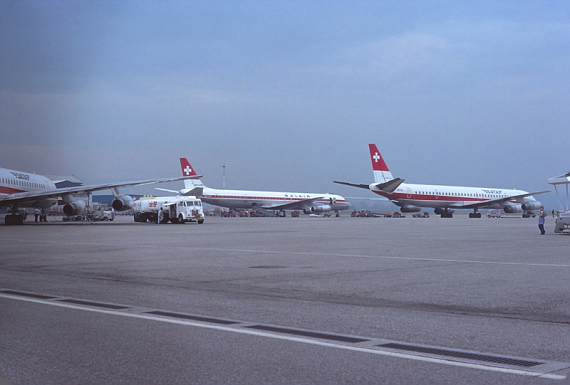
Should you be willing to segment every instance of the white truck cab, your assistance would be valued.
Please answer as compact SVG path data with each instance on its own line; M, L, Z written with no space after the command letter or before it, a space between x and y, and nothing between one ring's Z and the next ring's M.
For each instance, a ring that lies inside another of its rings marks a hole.
M171 223L197 222L201 225L204 221L204 215L201 200L194 197L180 197L180 199L176 201L163 204L162 207L164 212L165 220L169 219Z

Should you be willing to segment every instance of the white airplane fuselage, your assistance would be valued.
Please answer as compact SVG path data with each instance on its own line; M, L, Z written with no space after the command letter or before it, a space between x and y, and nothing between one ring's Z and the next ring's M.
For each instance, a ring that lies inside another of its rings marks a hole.
M350 205L342 196L334 194L298 193L261 191L216 189L204 187L203 194L199 197L202 201L210 204L233 209L240 209L263 208L271 209L271 206L275 206L293 203L311 199L316 199L313 206L317 212L321 212L318 207L329 206L326 211L338 211L347 210Z
M2 168L0 168L0 204L2 199L13 194L21 193L38 192L54 190L57 188L50 179L44 176L13 170ZM57 198L32 198L28 201L24 200L17 203L19 207L39 207L47 209L57 204Z
M411 184L402 183L392 194L379 190L373 183L370 187L371 191L393 201L401 207L406 205L422 207L443 208L461 208L462 206L480 203L479 208L494 209L503 209L508 206L507 211L511 207L516 207L519 211L523 211L519 206L526 203L535 206L539 204L534 197L530 196L518 200L514 199L502 202L493 202L485 203L491 200L527 194L527 192L522 190L455 186L439 185Z

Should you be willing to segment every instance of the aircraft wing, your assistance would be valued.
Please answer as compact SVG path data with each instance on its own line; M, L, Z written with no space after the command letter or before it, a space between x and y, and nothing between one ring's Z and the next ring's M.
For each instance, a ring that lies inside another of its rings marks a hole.
M465 208L470 208L483 207L494 204L499 203L505 203L510 201L514 199L517 200L517 199L526 197L550 192L549 190L543 190L545 191L534 192L516 195L511 196L503 198L491 199L486 201L468 204L462 205L461 204L453 205L450 207Z
M69 194L91 192L116 188L161 183L170 182L188 179L193 179L202 176L192 176L188 177L164 178L117 183L83 186L70 187L51 190L36 191L10 194L0 198L0 203L5 204L14 202L27 201L33 199L41 199L58 197Z
M269 205L261 206L261 208L269 210L302 210L311 207L314 202L320 199L322 199L325 197L317 197L315 198L307 199L289 203L276 205Z
M157 190L163 191L176 194L179 194L180 192L175 190L160 188L154 188Z

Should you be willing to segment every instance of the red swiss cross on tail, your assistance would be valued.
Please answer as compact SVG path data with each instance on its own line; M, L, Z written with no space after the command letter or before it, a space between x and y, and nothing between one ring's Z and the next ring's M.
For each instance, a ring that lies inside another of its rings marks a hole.
M372 163L373 171L389 171L388 167L387 166L379 152L376 145L374 144L369 144L370 154Z
M181 169L183 177L189 177L192 179L185 179L184 181L185 189L180 191L181 195L201 196L205 187L199 179L203 175L198 175L192 167L186 158L180 158Z
M190 176L197 175L195 171L194 171L186 158L180 158L181 167L183 176Z
M375 144L369 144L370 155L371 159L374 177L376 183L385 183L389 181L394 179L392 175L382 157Z

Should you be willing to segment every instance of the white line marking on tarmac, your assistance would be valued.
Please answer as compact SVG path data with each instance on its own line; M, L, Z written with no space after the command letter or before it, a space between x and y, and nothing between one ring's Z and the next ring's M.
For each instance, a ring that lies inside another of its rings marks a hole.
M236 327L216 325L186 320L165 318L144 313L145 314L121 311L108 310L76 305L56 301L22 297L15 295L0 293L0 297L29 302L97 313L142 319L181 325L224 331L282 340L351 351L392 357L452 366L495 372L548 379L561 380L566 378L566 376L550 373L543 373L492 366L481 364L469 363L414 355L383 350L379 350L362 347L339 344L300 337L295 337L273 333Z
M206 248L194 247L193 249L233 252L248 253L259 253L291 255L310 256L317 256L321 257L325 256L336 257L357 258L378 259L408 260L411 261L440 262L457 263L482 264L505 265L543 267L565 267L570 268L570 264L550 264L536 263L514 262L488 261L466 260L445 259L439 258L429 258L409 257L389 256L377 255L379 256L366 255L344 254L319 253L311 252L277 251L279 250L261 250L239 249L211 248Z

